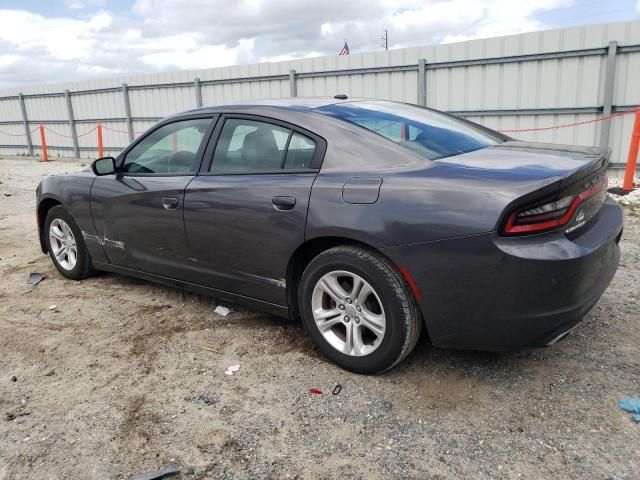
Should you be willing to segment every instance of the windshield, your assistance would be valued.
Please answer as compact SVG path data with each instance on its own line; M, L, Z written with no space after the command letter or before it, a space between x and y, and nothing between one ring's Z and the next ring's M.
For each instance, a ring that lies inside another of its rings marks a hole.
M431 160L435 160L481 149L504 141L500 134L443 113L411 105L385 101L358 101L328 105L314 110L358 125L376 133Z

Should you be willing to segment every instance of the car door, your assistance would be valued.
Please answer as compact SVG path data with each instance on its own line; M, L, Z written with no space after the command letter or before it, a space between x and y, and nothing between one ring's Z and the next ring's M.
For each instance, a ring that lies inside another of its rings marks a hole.
M166 122L146 134L118 157L116 174L97 177L91 189L91 205L95 226L106 255L112 264L159 275L181 279L185 274L184 264L189 252L185 235L183 213L185 188L194 177L199 167L206 144L212 131L214 118L210 114L205 116L194 116Z
M275 120L245 115L225 115L219 121L213 136L218 141L210 143L201 172L188 186L185 193L185 226L190 247L193 282L200 283L205 282L208 286L281 305L286 305L286 272L288 260L297 247L303 242L310 191L326 149L325 141L312 133Z

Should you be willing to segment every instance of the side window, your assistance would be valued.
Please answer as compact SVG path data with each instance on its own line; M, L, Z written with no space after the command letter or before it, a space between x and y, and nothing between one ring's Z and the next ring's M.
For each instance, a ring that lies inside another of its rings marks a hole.
M284 169L305 169L310 167L315 151L316 146L314 141L304 136L297 133L293 133L287 151L284 164Z
M126 155L122 169L126 172L133 173L141 173L182 174L195 172L194 160L212 119L204 118L174 122L158 128L130 150Z
M315 149L315 142L286 128L263 122L241 119L227 119L223 127L214 154L210 172L215 173L244 173L271 172L286 169L300 169L309 168Z

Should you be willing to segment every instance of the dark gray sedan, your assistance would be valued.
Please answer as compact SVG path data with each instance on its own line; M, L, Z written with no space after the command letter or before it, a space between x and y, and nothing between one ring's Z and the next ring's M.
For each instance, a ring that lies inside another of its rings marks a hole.
M95 160L90 171L46 178L37 188L37 216L42 247L65 278L84 279L95 270L110 271L197 291L294 319L299 317L319 349L341 367L360 373L377 373L393 367L412 351L423 328L434 346L489 350L508 350L552 344L572 330L606 290L618 266L623 213L606 195L608 150L521 142L459 118L428 109L388 101L352 100L340 96L329 99L294 99L192 110L161 121L117 156Z

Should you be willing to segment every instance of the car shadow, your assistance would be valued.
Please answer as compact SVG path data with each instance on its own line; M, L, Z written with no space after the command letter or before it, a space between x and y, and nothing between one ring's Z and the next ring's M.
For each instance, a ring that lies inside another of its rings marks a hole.
M475 377L498 381L516 376L525 376L535 363L536 368L544 367L545 353L553 350L556 355L562 356L562 350L557 346L548 348L521 350L500 353L479 351L438 348L431 346L424 331L413 352L399 364L389 371L382 374L384 378L402 382L412 382L418 377L424 378L430 376L437 380L452 374L461 378ZM273 354L295 352L308 355L331 366L330 361L322 356L313 345L299 320L291 320L219 300L215 298L168 286L160 285L143 280L111 273L101 273L94 281L109 284L109 290L139 291L142 299L146 295L170 304L178 302L190 304L207 314L231 324L240 324L244 327L257 329L266 328L273 328L283 332L283 340L274 340L269 352ZM233 313L226 317L217 314L213 311L218 304L232 308ZM570 336L561 343L572 341Z

